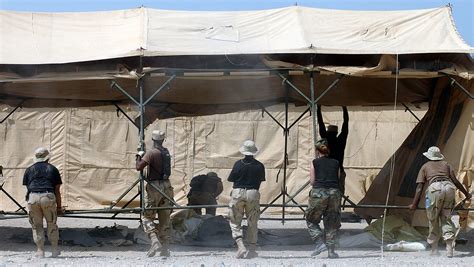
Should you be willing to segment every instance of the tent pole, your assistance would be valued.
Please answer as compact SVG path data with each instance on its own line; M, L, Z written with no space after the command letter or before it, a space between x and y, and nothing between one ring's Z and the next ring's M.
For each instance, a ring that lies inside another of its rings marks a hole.
M451 81L453 83L459 87L471 100L474 99L474 96L466 89L455 79L449 75L447 74L445 74Z
M141 195L141 192L138 192L135 196L128 201L123 207L120 208L123 209L124 209L128 207L128 205L130 205L135 199ZM116 218L116 216L120 213L116 213L110 218Z
M139 91L139 106L138 104L140 116L139 125L139 145L141 151L145 151L144 136L144 107L145 109L144 103L143 80L144 75L141 75L143 71L143 59L140 55L139 62L139 67L137 73L139 74L139 78L137 82L137 86ZM144 215L145 211L144 180L144 175L142 169L139 174L140 186L139 184L140 196L140 206L141 210L140 217L141 222Z
M113 201L109 207L110 208L112 208L116 206L130 191L138 184L140 180L138 178L126 191L122 193L117 200Z
M286 178L287 174L288 152L288 132L289 134L288 122L289 90L288 86L285 86L285 122L284 139L285 137L284 144L284 154L283 173L282 194L282 224L286 223L285 222L285 202L287 193L286 190Z
M11 111L6 115L6 117L1 120L0 123L1 124L9 118L17 109L22 108L22 104L26 101L25 99L23 100Z
M137 125L135 121L129 116L126 113L117 103L113 102L112 103L117 109L117 115L118 117L118 112L122 113L137 129L139 129L139 125Z

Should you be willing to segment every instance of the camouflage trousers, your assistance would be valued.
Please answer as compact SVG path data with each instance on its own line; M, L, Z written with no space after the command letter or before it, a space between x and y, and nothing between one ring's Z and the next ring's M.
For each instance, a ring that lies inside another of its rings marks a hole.
M247 219L248 228L247 235L248 242L251 244L256 244L258 237L258 222L260 215L260 194L258 190L252 189L233 189L231 193L231 200L229 204L229 211L230 225L232 232L232 236L235 240L239 238L243 238L243 232L241 224L245 212Z
M429 185L425 193L426 195L426 200L425 204L429 225L429 233L427 241L430 244L436 243L441 237L445 240L450 240L455 238L456 228L451 219L451 213L455 203L455 185L450 181L442 181L438 182L435 182Z
M216 199L213 194L212 194L208 192L193 192L188 195L188 205L216 205L217 203ZM206 214L215 215L216 213L216 208L205 208L206 212ZM202 213L201 208L195 208L197 209L193 209L197 214L201 215Z
M146 211L143 215L143 226L144 232L150 236L150 234L155 233L157 234L162 244L169 244L170 238L170 218L171 210L161 210L157 211ZM171 207L172 203L163 196L149 184L147 184L146 189L145 208L159 207ZM174 195L173 188L169 180L155 180L149 182L154 185L171 198L173 199ZM154 222L155 218L157 213L159 223L157 227Z
M28 199L29 221L32 227L33 237L35 244L40 248L44 248L45 237L44 232L43 219L45 219L47 224L47 228L48 238L52 246L57 246L59 238L59 232L57 224L57 207L56 198L54 193L37 193L31 192Z
M314 188L310 191L309 200L309 204L307 209L305 212L305 216L309 233L314 242L322 238L324 234L325 242L327 246L336 245L336 237L337 231L340 227L341 216L340 213L341 193L339 189L332 188L328 189L324 188ZM323 219L324 229L324 233L319 226L321 219Z

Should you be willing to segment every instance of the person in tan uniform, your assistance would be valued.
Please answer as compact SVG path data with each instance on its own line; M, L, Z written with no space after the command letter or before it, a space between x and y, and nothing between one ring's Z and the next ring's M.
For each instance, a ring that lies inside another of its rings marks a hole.
M172 207L172 203L149 184L153 184L173 200L174 195L173 190L169 179L171 173L170 166L170 156L169 152L163 145L165 137L165 133L158 130L152 131L153 148L145 153L144 151L138 152L136 159L136 169L141 171L148 166L148 174L147 179L145 204L146 208L159 207ZM147 210L143 215L143 227L144 231L149 237L151 241L151 246L146 256L153 257L160 250L160 256L170 256L169 246L170 238L170 219L171 209L165 210ZM154 222L157 213L158 215L159 224L157 228Z
M35 151L34 164L26 169L23 178L23 183L27 188L26 201L27 199L29 214L29 220L32 227L34 241L37 247L36 257L44 258L45 254L44 248L45 236L44 234L43 219L45 219L47 223L48 238L52 247L52 257L56 257L60 255L60 251L58 247L59 233L57 222L57 215L62 213L60 187L62 183L59 171L56 167L48 163L50 156L49 152L46 148L40 147Z
M210 172L205 175L198 175L192 178L190 185L191 189L187 196L188 200L188 205L216 205L217 203L216 198L222 193L223 189L223 185L221 180L215 172ZM209 214L215 216L216 212L216 208L206 208L206 214ZM197 213L195 214L201 215L202 213L200 207L193 210Z
M451 213L455 204L455 192L456 188L463 192L467 200L472 196L457 179L455 176L453 168L446 162L438 147L432 146L423 155L430 160L423 165L418 174L416 182L417 186L412 203L409 207L414 211L417 207L425 183L428 186L425 192L426 198L425 204L429 225L429 233L426 241L431 245L431 255L439 255L438 248L439 239L442 237L446 243L447 253L448 258L453 256L456 228L451 219Z
M263 164L254 158L258 151L257 147L253 141L247 139L243 144L239 151L246 157L235 162L232 170L228 178L228 182L233 182L233 188L231 194L231 200L229 204L229 211L230 225L233 237L238 247L237 258L252 258L257 257L256 247L258 236L258 222L260 214L260 195L259 190L261 182L265 181L265 169ZM243 242L243 233L241 224L244 215L244 211L247 218L248 228L247 236L249 244L248 252Z

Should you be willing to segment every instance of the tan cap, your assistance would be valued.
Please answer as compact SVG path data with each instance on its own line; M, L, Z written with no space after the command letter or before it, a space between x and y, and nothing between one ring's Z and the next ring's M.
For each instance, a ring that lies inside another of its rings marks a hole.
M257 154L258 150L258 149L255 144L254 141L250 140L246 140L243 144L239 150L243 155L249 155L253 156Z
M47 161L50 157L50 153L49 153L48 149L47 149L43 147L40 147L35 150L35 155L33 159L35 163L39 162L43 162Z
M152 133L152 140L156 141L160 141L165 139L165 132L158 130L154 130Z

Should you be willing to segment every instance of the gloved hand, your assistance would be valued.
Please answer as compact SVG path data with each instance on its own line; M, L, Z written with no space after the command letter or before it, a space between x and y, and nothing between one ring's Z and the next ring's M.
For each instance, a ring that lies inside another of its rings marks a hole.
M145 151L138 151L136 155L136 157L142 158L145 154Z

